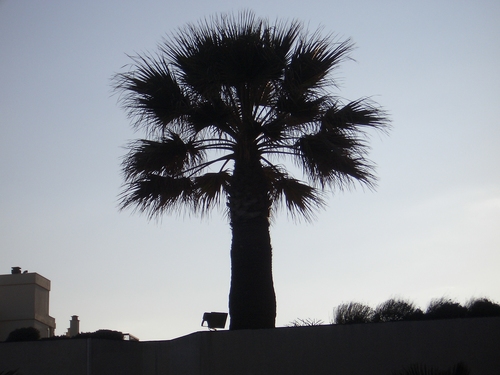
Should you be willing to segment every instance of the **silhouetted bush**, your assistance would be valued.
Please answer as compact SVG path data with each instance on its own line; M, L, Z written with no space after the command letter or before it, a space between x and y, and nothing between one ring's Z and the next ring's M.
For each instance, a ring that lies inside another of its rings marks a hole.
M299 318L294 320L287 325L287 327L293 327L312 326L319 326L324 324L322 320L314 319L306 318L308 319L301 319Z
M467 314L467 308L463 306L458 303L451 300L444 298L434 299L430 302L425 314L426 319L445 319L464 318Z
M338 324L348 324L367 323L372 321L373 319L374 312L372 308L368 306L361 303L355 302L340 304L334 311L333 323Z
M86 338L106 339L113 340L123 340L124 336L122 332L110 330L106 330L102 329L104 330L99 330L94 332L82 333L81 333L73 337L77 339Z
M70 337L66 335L60 335L58 336L53 336L46 338L42 338L40 339L44 341L49 340L66 340L70 339Z
M471 299L467 304L467 317L485 317L500 316L500 305L491 301L486 298L480 298L476 299Z
M35 341L40 339L40 334L39 330L33 327L23 327L25 328L20 328L16 329L9 333L8 338L7 336L6 342L30 341Z
M356 302L344 303L335 308L332 324L349 324L374 322L405 321L429 319L451 319L473 317L489 317L500 316L500 304L495 303L486 298L471 299L465 306L448 298L442 297L431 301L425 313L411 302L400 299L390 299L378 305L374 310L369 306ZM294 321L291 326L298 326L302 324L293 325Z
M423 313L421 309L416 308L414 304L408 301L397 299L389 299L376 307L372 322L377 322L401 321L406 320L419 320L423 318Z
M425 365L418 364L414 364L406 368L401 371L393 373L393 375L470 375L471 373L468 367L463 363L461 362L457 364L446 370L441 370L434 367L429 367Z

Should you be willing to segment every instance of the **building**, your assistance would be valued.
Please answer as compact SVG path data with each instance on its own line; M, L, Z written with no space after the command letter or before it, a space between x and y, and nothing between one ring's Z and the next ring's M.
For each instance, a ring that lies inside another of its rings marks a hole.
M49 315L49 306L50 280L36 273L22 272L20 267L12 267L12 274L0 275L0 341L6 340L10 332L18 328L31 327L38 329L42 338L54 336L55 326L56 328L55 319Z

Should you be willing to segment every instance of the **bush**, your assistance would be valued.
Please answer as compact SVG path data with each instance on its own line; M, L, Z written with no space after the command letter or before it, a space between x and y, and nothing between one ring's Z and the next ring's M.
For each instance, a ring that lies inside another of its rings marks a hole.
M397 299L389 299L381 304L375 309L375 313L373 317L373 322L387 322L392 321L415 320L419 320L423 318L423 314L422 310L416 308L414 304L408 301Z
M352 302L343 304L334 309L334 314L333 323L338 324L348 324L367 323L372 321L374 313L373 309L370 307L361 303L355 302Z
M47 340L51 341L60 340L69 340L70 338L69 336L65 335L56 335L54 336L53 336L45 338L41 338L42 341L47 341Z
M462 318L467 315L467 308L463 306L458 303L451 300L444 298L434 299L430 303L425 313L425 317L429 319L447 319Z
M102 329L104 330L99 330L94 332L82 333L81 333L73 337L76 338L92 338L101 339L117 340L121 340L125 339L123 333L118 331L108 330Z
M25 328L20 328L16 329L9 333L8 338L7 336L6 342L32 341L35 341L40 339L40 334L39 330L33 327L23 327Z
M308 319L301 319L299 318L294 320L287 325L287 327L293 327L312 326L318 326L323 325L323 321L322 320L314 319L306 318Z
M404 321L430 319L451 319L471 317L489 317L500 316L500 304L493 302L486 298L472 299L464 306L448 298L443 297L431 300L425 313L411 302L400 299L390 299L378 305L374 310L369 306L356 302L344 303L335 308L332 324L349 324L375 322ZM293 321L291 326L307 325L302 322Z
M485 317L500 316L500 305L491 301L486 298L481 298L477 299L471 299L467 304L467 317Z

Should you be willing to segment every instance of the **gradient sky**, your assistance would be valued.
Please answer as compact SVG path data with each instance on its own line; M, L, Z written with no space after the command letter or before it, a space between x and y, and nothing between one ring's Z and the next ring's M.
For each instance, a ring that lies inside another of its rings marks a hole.
M10 273L11 265L41 274L52 281L50 315L56 318L56 335L65 334L71 315L80 316L82 332L109 329L132 333L142 340L169 339L198 331L204 311L227 311L230 271L230 231L226 219L216 211L208 220L190 216L167 216L157 221L117 208L122 179L120 164L127 142L144 135L133 131L111 88L110 78L131 62L127 55L156 51L157 42L176 28L215 13L251 9L259 16L302 20L312 31L321 26L325 32L352 39L358 47L339 72L339 96L350 100L369 95L391 114L393 128L389 136L374 134L370 158L377 164L378 186L375 192L360 188L335 194L313 224L295 223L284 213L278 216L271 229L274 257L274 276L278 307L277 326L282 326L299 317L331 321L333 308L342 302L359 301L374 306L392 297L408 298L424 309L432 298L446 296L463 303L472 297L485 297L500 302L500 131L498 111L500 102L500 4L499 0L343 1L288 1L284 7L266 0L194 1L171 2L155 0L128 1L0 0L0 274Z

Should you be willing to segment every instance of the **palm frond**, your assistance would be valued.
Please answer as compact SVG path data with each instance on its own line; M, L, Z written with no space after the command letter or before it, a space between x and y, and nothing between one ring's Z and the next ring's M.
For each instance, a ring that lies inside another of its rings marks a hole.
M327 99L326 97L321 97L317 98L304 96L298 97L280 97L276 104L276 109L279 114L280 121L284 126L284 130L288 133L292 132L306 124L310 124L318 121L322 114L322 107Z
M366 146L361 139L354 137L343 131L321 131L314 134L308 134L300 137L295 145L296 154L298 158L298 163L303 167L305 172L311 180L319 183L323 188L327 185L342 188L351 186L355 180L370 187L375 183L375 177L371 172L373 167L364 157L366 150Z
M194 186L192 179L183 177L177 178L166 176L161 176L154 174L148 174L132 181L124 186L124 190L120 197L120 205L121 209L132 207L142 212L147 213L150 218L155 217L167 212L178 211L185 209L189 210L196 208L196 198Z
M303 217L308 221L312 221L314 214L318 207L323 207L325 203L321 194L317 189L296 179L290 177L283 171L275 167L265 167L264 169L266 176L272 187L270 193L273 204L273 213L282 207L286 208L293 218Z
M156 58L138 56L140 57L132 57L134 63L131 71L115 75L113 81L115 90L123 94L120 99L130 118L135 118L134 123L135 127L145 127L152 132L158 129L163 131L178 122L188 113L190 102L169 66L169 62L162 57Z
M331 83L327 78L329 73L348 57L353 48L353 43L348 39L339 43L334 43L329 37L323 38L317 35L310 38L304 36L295 49L288 64L284 75L283 88L290 97L299 97L306 94L310 95L318 92L317 90L322 88ZM336 44L336 48L332 48L332 44Z
M153 173L164 174L172 176L180 175L185 169L201 163L205 159L205 154L203 150L199 148L193 140L184 141L178 134L170 133L170 135L162 138L158 141L142 139L134 142L129 145L129 152L122 163L124 173L126 180L130 180L140 175L147 175Z
M223 100L214 98L213 100L209 101L204 100L193 106L189 113L188 119L197 133L209 128L209 132L221 136L224 134L228 134L234 138L236 130L233 124L239 122L238 114L234 112L234 108L230 105L226 104Z
M389 127L389 123L386 112L379 108L378 108L367 98L362 98L351 102L339 108L339 103L335 103L324 113L321 124L324 129L346 129L357 132L361 132L363 127L368 127L375 128L382 131L387 131Z
M268 20L258 18L251 12L243 12L236 15L228 14L204 20L196 25L191 24L181 30L165 42L162 49L172 60L179 71L182 72L183 82L205 98L221 97L222 87L233 87L239 90L244 89L245 95L251 94L254 101L262 99L262 91L267 85L271 81L280 79L286 66L290 51L302 28L298 22L293 22L289 24L271 25ZM242 103L249 98L243 96L243 91L239 91L239 99Z
M298 158L298 162L312 181L319 182L321 186L332 185L342 188L351 186L356 181L370 187L374 186L376 179L373 173L374 167L365 157L369 149L366 141L367 135L363 128L372 128L384 131L388 130L389 122L384 111L374 106L369 99L363 98L340 107L338 102L330 106L324 113L320 121L320 126L318 131L300 136L294 146Z
M230 173L224 170L217 173L207 173L194 179L197 199L197 209L203 213L207 212L216 206L219 205L223 196L227 195L227 189L229 185L230 177Z

